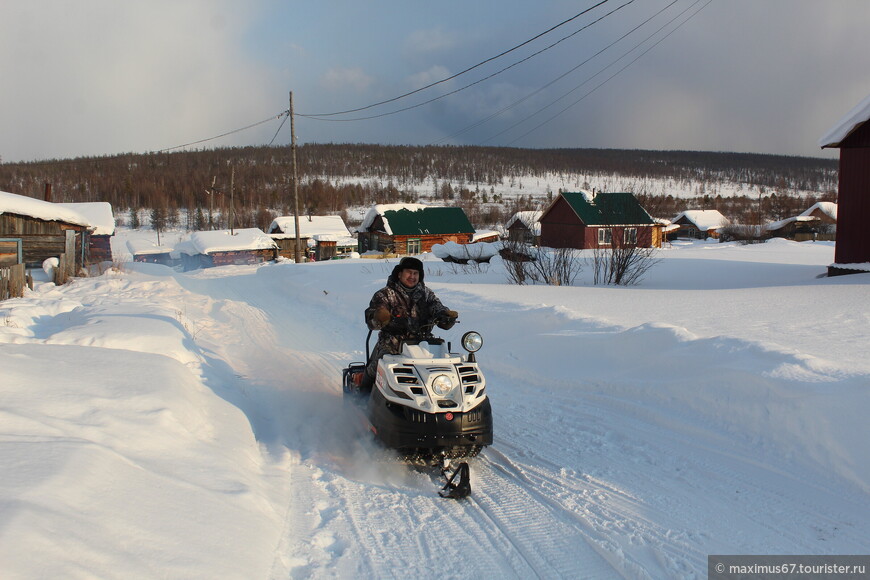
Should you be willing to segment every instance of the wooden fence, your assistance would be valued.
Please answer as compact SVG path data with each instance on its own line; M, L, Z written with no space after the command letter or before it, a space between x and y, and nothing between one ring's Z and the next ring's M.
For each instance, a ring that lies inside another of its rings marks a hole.
M23 296L26 280L24 263L0 268L0 300L5 300L9 298L19 297Z

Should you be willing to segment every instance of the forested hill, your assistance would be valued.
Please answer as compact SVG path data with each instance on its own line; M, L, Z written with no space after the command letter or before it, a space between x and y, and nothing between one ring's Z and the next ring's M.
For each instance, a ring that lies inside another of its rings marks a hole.
M415 200L422 196L451 200L488 202L550 194L561 188L629 189L643 198L669 196L672 188L710 198L739 190L831 198L837 187L837 160L830 159L735 153L593 149L531 149L460 146L394 146L355 144L306 144L297 148L300 205L303 212L341 212L351 206ZM52 183L54 202L109 201L117 214L133 208L193 209L226 204L223 198L231 193L241 212L287 212L292 198L292 153L289 146L232 148L168 153L137 154L0 164L0 190L42 198L46 183ZM217 203L206 192L213 186L223 194Z

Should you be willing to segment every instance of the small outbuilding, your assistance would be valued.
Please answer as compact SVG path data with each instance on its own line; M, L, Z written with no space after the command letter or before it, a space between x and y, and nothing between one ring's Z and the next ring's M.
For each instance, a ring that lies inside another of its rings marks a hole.
M670 236L697 239L704 239L711 238L718 239L721 229L731 224L729 220L717 210L686 210L677 215L670 223L680 226Z
M276 260L278 256L278 248L275 241L258 228L192 232L190 236L175 247L175 251L178 255L185 271L201 268L230 265L250 265Z
M135 262L159 264L169 266L175 266L175 261L172 257L173 248L159 245L149 240L135 238L127 240L126 245Z
M540 216L540 245L555 248L597 249L616 247L637 247L644 248L655 247L660 227L639 203L632 193L626 192L562 192Z
M362 254L373 251L390 254L418 254L431 251L433 245L454 242L460 244L467 244L472 242L475 231L463 210L458 207L429 206L420 204L377 204L369 210L358 229L358 251Z
M80 202L78 203L60 203L56 205L66 207L77 212L85 217L89 225L90 234L88 240L87 263L93 264L113 261L111 240L115 232L115 220L111 204L107 202Z
M522 211L514 213L505 225L508 240L512 242L526 244L536 246L540 244L541 230L540 219L543 213L542 211Z
M870 95L842 118L819 142L821 148L835 148L840 149L838 195L838 213L835 248L835 261L828 269L828 275L836 275L870 271L870 236L866 227L870 220Z
M356 249L356 239L354 239L340 216L334 215L326 216L299 216L299 228L300 250L304 256L312 255L315 260L327 260L349 252ZM295 223L297 219L293 216L276 217L265 232L276 241L281 256L292 259L295 255L296 228Z

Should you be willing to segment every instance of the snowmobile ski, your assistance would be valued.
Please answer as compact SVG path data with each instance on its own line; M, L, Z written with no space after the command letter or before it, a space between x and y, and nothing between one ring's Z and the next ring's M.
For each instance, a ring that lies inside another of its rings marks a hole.
M457 499L462 499L467 497L471 494L470 473L470 469L468 463L462 462L450 473L449 469L445 468L442 472L446 479L446 483L439 493L442 498Z

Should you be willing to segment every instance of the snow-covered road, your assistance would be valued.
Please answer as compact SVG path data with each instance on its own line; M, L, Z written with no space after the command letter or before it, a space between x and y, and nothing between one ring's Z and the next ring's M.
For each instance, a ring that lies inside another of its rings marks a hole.
M830 259L831 246L790 244L777 247L732 247L717 254L716 272L730 285L718 291L709 274L695 282L684 270L720 247L675 248L641 288L550 288L507 286L497 268L467 269L427 260L427 279L445 304L461 311L461 324L445 337L454 341L474 327L487 341L477 359L486 373L495 416L495 443L472 462L473 495L465 501L441 500L433 473L398 464L371 444L355 410L342 404L340 368L364 357L363 309L392 266L376 260L222 268L182 274L160 267L139 267L57 288L47 284L25 298L0 304L0 362L7 376L0 390L0 457L10 474L0 484L0 517L0 570L4 578L45 576L232 578L705 578L708 554L866 554L870 532L870 455L867 450L870 371L858 354L868 343L868 276L816 279ZM726 298L736 294L751 301L744 312ZM35 447L46 462L40 469L29 459ZM38 563L24 556L38 546L45 556ZM110 452L67 451L71 443ZM809 332L813 325L827 333L815 342ZM64 534L76 538L53 545Z

